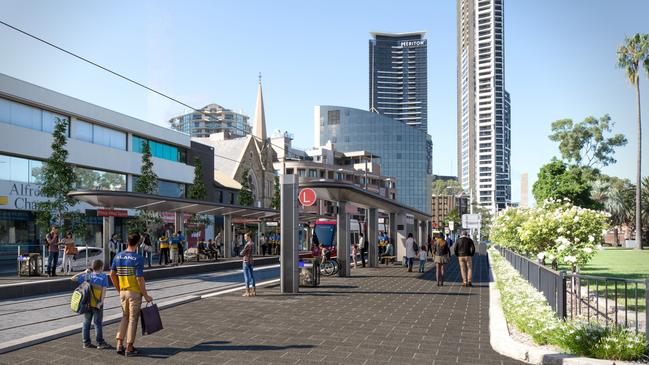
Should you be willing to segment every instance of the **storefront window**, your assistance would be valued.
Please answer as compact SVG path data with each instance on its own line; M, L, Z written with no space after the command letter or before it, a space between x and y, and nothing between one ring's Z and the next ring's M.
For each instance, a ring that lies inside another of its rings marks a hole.
M93 190L101 190L122 191L126 191L126 175L115 173L76 167L75 172L77 176L77 188Z

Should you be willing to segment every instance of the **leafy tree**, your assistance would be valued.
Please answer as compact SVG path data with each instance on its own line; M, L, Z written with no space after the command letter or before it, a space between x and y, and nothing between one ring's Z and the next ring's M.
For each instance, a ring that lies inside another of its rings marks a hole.
M493 220L493 216L490 210L480 205L476 202L473 202L472 206L472 210L473 214L481 214L481 228L480 232L482 240L489 240L490 236L491 228Z
M567 198L576 205L585 208L596 208L596 203L591 197L591 192L590 177L584 169L577 166L569 166L566 163L555 158L549 163L542 166L539 172L537 181L534 183L532 191L536 201L540 203L547 199L555 199L560 200Z
M136 192L150 194L154 194L158 192L158 178L153 169L153 163L151 159L152 157L149 144L146 142L142 142L142 160L141 173L136 182L132 191Z
M188 190L187 197L191 199L198 200L205 200L207 197L207 191L203 181L203 176L201 162L199 158L195 156L194 161L194 179Z
M433 180L432 185L432 195L456 195L464 191L460 183L456 180Z
M638 232L642 232L642 219L641 221L642 203L641 181L642 175L641 167L642 149L641 107L640 90L640 78L641 68L643 68L649 78L649 34L637 34L631 37L626 37L624 44L620 46L617 52L617 66L624 69L631 84L636 87L637 111L637 165L635 214L636 222L635 226ZM637 248L642 250L642 239L637 239L638 243ZM636 235L641 238L641 233Z
M54 129L52 134L53 140L51 147L52 153L45 162L40 173L41 179L41 194L50 199L42 202L38 202L36 206L37 224L46 230L52 223L62 227L63 232L72 231L75 237L85 233L85 219L83 215L70 209L76 204L76 200L67 195L75 188L76 176L73 167L67 161L69 154L66 148L67 140L67 129L69 124L67 119L57 117Z
M136 192L148 194L154 194L158 192L158 180L157 176L153 170L153 164L151 157L150 147L148 143L143 142L142 147L142 160L141 173L134 186L133 191ZM162 224L163 220L157 212L144 209L138 209L135 217L129 220L128 226L131 231L135 231L140 233L145 232L151 232L153 228Z
M249 169L245 169L243 172L240 183L241 185L241 189L239 193L239 204L245 206L249 206L254 203L253 199L253 195L250 187L249 174Z
M581 166L592 168L604 167L616 162L613 156L614 152L614 148L626 145L627 140L623 134L618 134L608 137L607 135L611 133L614 124L611 120L610 116L607 114L598 119L592 116L588 117L583 121L575 124L572 119L566 119L558 120L552 123L552 134L548 137L555 142L559 142L559 148L563 159L571 163Z
M201 162L197 155L194 159L194 179L188 190L187 197L196 200L203 200L207 199L207 191L204 183ZM203 214L192 214L188 222L188 230L191 234L200 231L202 227L210 223L208 216Z
M453 208L443 219L443 224L445 227L449 227L449 222L453 221L454 223L455 221L455 227L459 226L461 222L461 217L459 216L459 212L457 208Z
M274 193L271 204L271 208L276 209L280 209L281 201L281 196L280 187L279 176L275 176L274 181Z
M624 179L620 179L616 177L602 176L603 177L592 184L591 197L601 208L610 214L611 223L614 225L614 235L615 245L619 245L618 234L618 226L625 224L632 225L633 210L634 202L633 192L634 188L630 181Z

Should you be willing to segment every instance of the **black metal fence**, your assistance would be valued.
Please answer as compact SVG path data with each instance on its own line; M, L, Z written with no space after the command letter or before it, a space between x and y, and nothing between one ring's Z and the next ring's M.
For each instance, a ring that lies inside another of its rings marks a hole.
M500 253L533 287L542 292L548 302L559 318L578 318L590 321L595 321L605 326L617 326L632 329L637 333L643 330L649 339L649 280L639 280L620 278L585 275L553 270L510 250L500 247L495 247Z

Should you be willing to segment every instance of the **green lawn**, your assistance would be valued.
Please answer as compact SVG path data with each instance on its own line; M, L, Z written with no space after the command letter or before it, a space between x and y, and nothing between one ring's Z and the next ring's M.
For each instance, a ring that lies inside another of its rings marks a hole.
M631 279L649 279L649 250L644 250L640 251L631 249L608 248L597 252L594 257L585 267L580 270L582 274L601 276L616 277Z
M631 249L608 248L597 252L595 256L586 266L581 269L582 274L597 276L616 277L628 279L649 279L649 250L645 250L639 251ZM639 299L638 305L636 309L634 298L636 294L634 285L628 283L627 292L629 299L628 305L631 310L635 309L642 311L646 310L644 301L645 291L645 284L639 284L637 295ZM612 299L614 295L614 283L608 283L608 297ZM618 295L622 295L624 291L623 284L618 286ZM601 296L605 295L602 283L599 284L599 292ZM624 304L623 299L618 298L618 303ZM591 283L591 291L595 285Z

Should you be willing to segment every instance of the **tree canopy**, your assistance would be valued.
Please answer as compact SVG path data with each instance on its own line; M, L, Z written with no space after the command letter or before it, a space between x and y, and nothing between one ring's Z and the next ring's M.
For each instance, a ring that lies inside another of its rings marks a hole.
M245 206L251 206L254 202L253 195L250 187L249 174L249 169L245 169L243 172L240 183L241 185L241 189L239 193L239 204Z
M157 193L158 189L158 178L153 169L153 163L151 159L152 158L149 144L143 141L142 148L142 160L141 173L136 182L133 189L134 192L153 194Z
M596 208L596 203L591 197L591 188L589 174L584 169L577 166L571 166L564 162L554 158L550 163L542 166L538 174L538 179L534 184L532 190L534 197L539 204L549 198L560 200L564 198L567 198L576 205L585 208Z
M607 114L598 119L592 116L588 117L581 122L575 122L571 119L564 119L558 120L552 123L552 134L548 137L555 142L559 142L559 148L562 158L570 163L585 167L594 168L604 167L616 162L613 156L616 148L627 144L627 138L622 134L618 134L610 135L614 124L611 120L610 116Z
M461 184L456 180L441 180L433 180L432 185L432 195L455 195L463 192Z
M193 182L190 186L187 193L187 197L191 199L200 200L205 200L207 197L207 191L205 185L203 181L203 176L201 162L197 155L194 159L194 177Z

